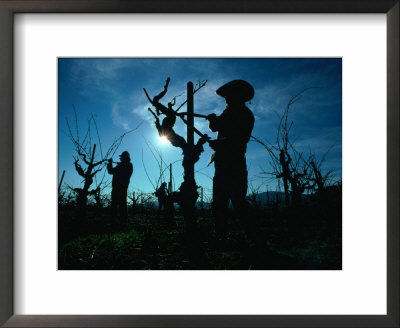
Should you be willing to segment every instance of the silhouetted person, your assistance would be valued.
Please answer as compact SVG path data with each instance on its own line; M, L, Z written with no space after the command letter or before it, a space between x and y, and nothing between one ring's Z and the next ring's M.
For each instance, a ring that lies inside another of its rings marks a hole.
M157 190L156 189L155 196L157 197L158 201L158 212L161 213L162 208L165 212L167 206L166 201L167 201L167 197L166 186L167 186L166 182L163 182Z
M109 160L107 167L108 173L113 175L112 183L111 206L111 214L114 219L117 215L117 208L119 209L120 219L123 224L127 222L128 215L127 210L127 191L130 179L133 172L133 166L131 162L130 156L128 152L124 151L120 156L120 161L114 168L112 164L112 159ZM118 218L116 223L119 223Z
M229 200L231 200L234 207L244 226L247 233L253 234L254 226L251 216L247 218L249 206L246 200L247 186L247 171L245 154L254 124L254 117L250 109L246 107L245 102L251 100L254 95L254 89L250 84L242 80L234 80L220 87L215 93L225 98L227 106L221 115L218 116L214 114L208 115L209 127L213 132L218 132L217 139L210 141L210 146L214 151L213 155L210 162L214 162L215 168L215 174L213 180L213 210L216 222L216 233L219 238L224 236L226 228L226 222Z

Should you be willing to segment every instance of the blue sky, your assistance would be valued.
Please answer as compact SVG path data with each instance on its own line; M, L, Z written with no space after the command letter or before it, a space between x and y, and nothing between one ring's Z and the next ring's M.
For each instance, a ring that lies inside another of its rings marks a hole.
M125 150L130 152L134 168L129 191L153 192L159 173L158 161L153 157L154 150L161 154L165 165L173 162L174 185L177 189L182 181L181 151L168 144L161 144L154 123L154 119L147 110L149 103L143 91L145 87L152 97L161 91L167 77L171 78L169 90L161 102L165 103L178 94L177 105L186 99L186 85L188 81L208 80L207 84L194 97L194 111L201 114L220 113L225 109L225 100L214 93L217 88L233 79L243 79L252 84L255 90L255 97L247 105L253 112L256 119L252 135L262 140L275 141L279 115L284 109L292 96L309 87L319 87L305 92L299 100L291 107L290 118L294 123L292 133L296 148L307 153L311 151L319 158L330 149L323 167L323 171L334 169L335 180L341 180L342 168L342 60L337 58L189 58L164 59L116 58L60 58L58 64L59 176L66 169L64 182L73 187L81 187L81 180L73 166L74 147L67 134L66 118L74 128L74 106L77 113L81 138L86 133L88 121L93 114L101 137L103 152L110 146L115 138L139 125L138 129L126 136L113 160L118 161L118 154ZM249 173L249 185L260 190L277 190L277 181L262 178L260 171L270 171L268 153L258 144L250 141L246 155ZM204 187L205 194L210 197L212 188L213 165L206 167L212 152L207 146L195 168L197 184ZM195 125L200 131L214 137L204 119L196 118ZM186 126L178 119L175 127L177 132L186 137ZM104 174L100 172L96 177L101 178ZM105 173L105 181L111 178Z

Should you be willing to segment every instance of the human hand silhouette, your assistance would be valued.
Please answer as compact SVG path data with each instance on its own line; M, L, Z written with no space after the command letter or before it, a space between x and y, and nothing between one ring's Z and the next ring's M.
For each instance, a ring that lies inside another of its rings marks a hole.
M199 143L203 145L205 143L210 140L210 137L206 134L205 134L199 139Z
M208 142L211 149L216 150L216 149L218 146L218 140L209 140L209 142Z
M207 121L208 120L214 120L217 116L217 115L213 113L206 116Z

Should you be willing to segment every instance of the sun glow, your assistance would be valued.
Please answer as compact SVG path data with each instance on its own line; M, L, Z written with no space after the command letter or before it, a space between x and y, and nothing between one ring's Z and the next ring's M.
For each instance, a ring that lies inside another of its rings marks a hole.
M160 139L159 140L161 144L167 144L169 142L166 136L162 136L158 138Z

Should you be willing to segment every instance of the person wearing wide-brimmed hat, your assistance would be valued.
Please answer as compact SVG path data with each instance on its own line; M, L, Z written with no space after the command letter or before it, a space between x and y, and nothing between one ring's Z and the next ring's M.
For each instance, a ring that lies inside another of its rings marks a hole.
M229 200L231 200L235 210L245 226L246 230L251 230L253 225L245 218L249 205L246 200L247 186L247 170L245 154L254 124L254 117L250 109L246 106L245 102L250 101L254 96L254 89L248 82L241 80L234 80L219 88L216 93L225 99L227 106L221 115L211 114L207 116L210 130L218 133L217 139L209 142L210 146L214 151L212 158L210 162L214 162L215 168L215 174L213 180L213 210L216 222L216 232L218 237L222 238L225 233L226 220Z
M123 224L127 222L128 215L127 210L127 191L132 173L133 173L133 166L131 162L130 155L128 151L123 151L120 156L120 161L114 168L112 164L112 159L109 160L107 167L108 173L113 175L112 183L111 206L111 215L113 219L116 219L117 223L121 223ZM117 218L117 208L119 211L121 221L119 222Z

